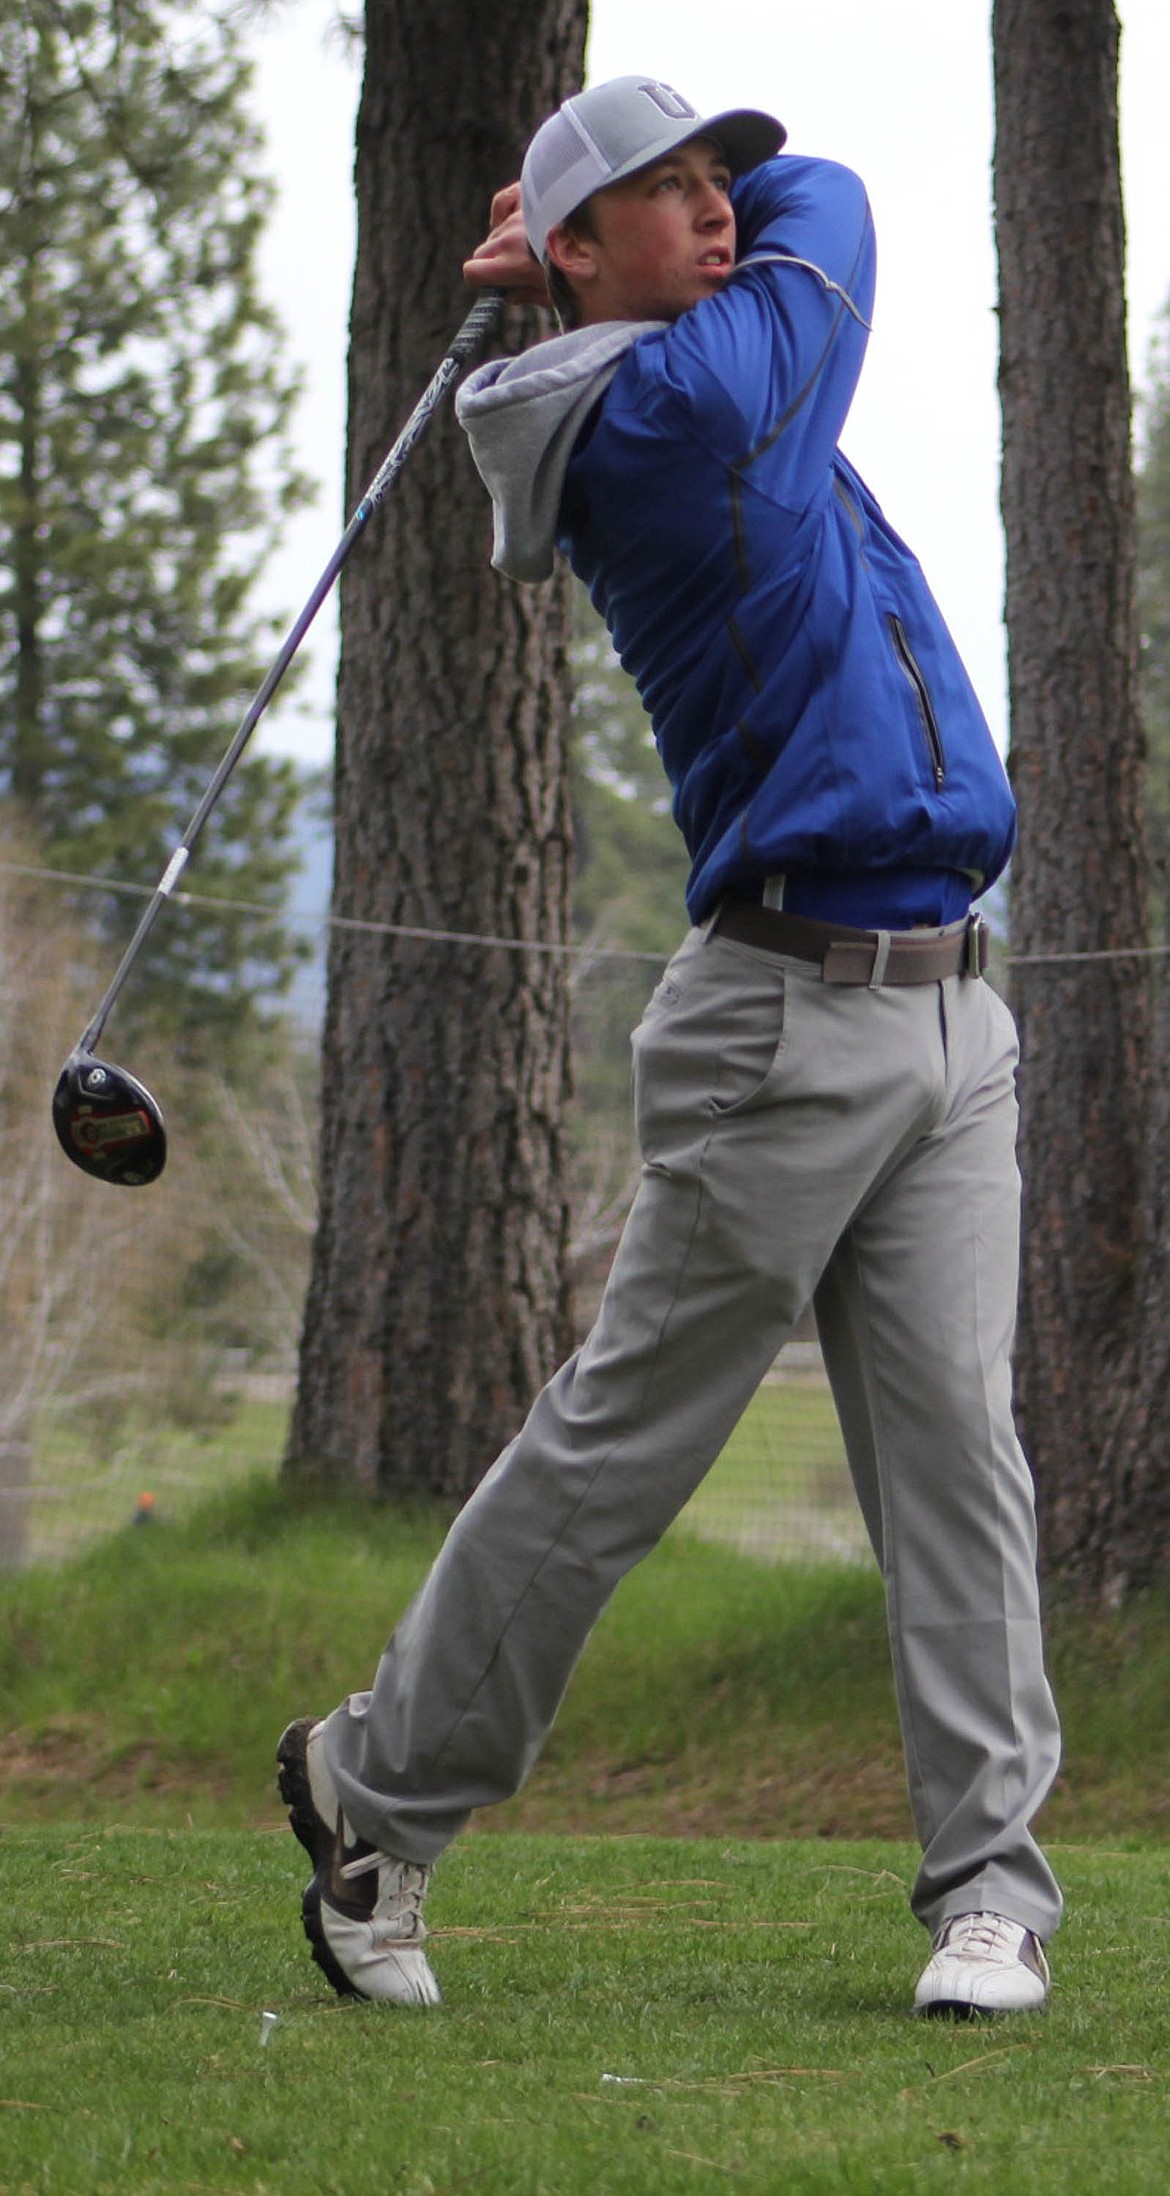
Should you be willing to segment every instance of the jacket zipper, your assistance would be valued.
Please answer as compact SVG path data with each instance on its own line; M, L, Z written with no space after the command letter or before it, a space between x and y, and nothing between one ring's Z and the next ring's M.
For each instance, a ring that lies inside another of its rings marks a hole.
M864 529L860 513L851 495L839 477L835 476L833 484L835 493L860 541L864 544Z
M946 778L946 758L940 729L925 679L911 648L901 618L890 612L888 622L898 660L914 692L925 737L930 761L937 789L941 791Z

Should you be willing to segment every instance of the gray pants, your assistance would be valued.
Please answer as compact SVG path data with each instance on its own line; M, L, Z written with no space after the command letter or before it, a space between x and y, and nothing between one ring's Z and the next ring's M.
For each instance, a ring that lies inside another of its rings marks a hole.
M1058 1767L1059 1733L1041 1655L1031 1481L1013 1429L1009 1372L1019 1257L1014 1030L1009 1011L985 982L962 976L918 987L836 988L805 964L692 931L672 961L634 1037L635 1104L644 1171L592 1334L539 1396L525 1425L472 1496L381 1659L372 1691L352 1696L329 1720L324 1747L356 1832L402 1858L432 1860L476 1809L514 1793L534 1764L590 1630L622 1575L654 1546L721 1450L794 1323L813 1301L859 1502L884 1577L893 1663L914 1820L924 1854L911 1903L932 1933L955 1912L994 1909L1048 1938L1060 1918L1060 1892L1028 1828Z

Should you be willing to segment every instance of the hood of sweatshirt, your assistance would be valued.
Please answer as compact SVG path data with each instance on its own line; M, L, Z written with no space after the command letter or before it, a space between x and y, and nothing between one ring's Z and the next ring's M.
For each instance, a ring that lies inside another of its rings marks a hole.
M475 463L492 500L494 520L493 566L516 580L539 581L551 575L559 509L567 465L586 418L610 384L625 354L640 337L667 324L659 321L601 323L552 338L517 357L489 362L470 375L456 395L456 414L469 438Z

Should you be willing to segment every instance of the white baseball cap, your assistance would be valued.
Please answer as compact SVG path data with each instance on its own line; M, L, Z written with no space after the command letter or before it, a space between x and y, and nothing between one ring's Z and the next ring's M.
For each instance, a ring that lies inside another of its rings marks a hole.
M549 233L599 188L641 170L696 136L715 138L733 174L742 173L773 156L785 143L787 132L775 118L757 110L735 109L704 118L669 85L651 78L624 75L571 97L537 130L528 147L521 172L521 203L529 244L543 263Z

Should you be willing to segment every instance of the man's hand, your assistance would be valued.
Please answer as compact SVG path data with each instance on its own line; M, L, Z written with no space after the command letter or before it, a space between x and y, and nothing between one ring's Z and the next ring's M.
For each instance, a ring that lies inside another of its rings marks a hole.
M549 300L543 271L528 245L520 205L520 184L516 182L496 193L491 204L489 234L463 266L464 279L472 286L482 288L497 287L506 289L515 302L548 306Z

